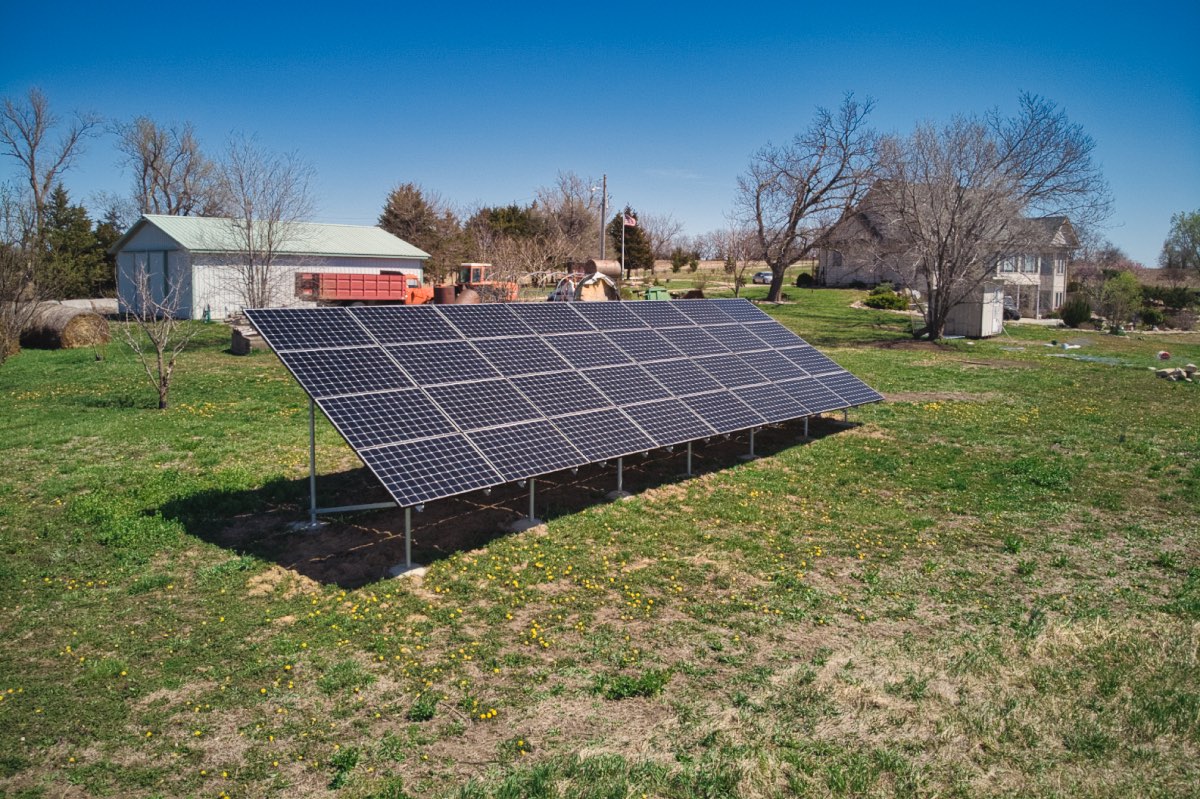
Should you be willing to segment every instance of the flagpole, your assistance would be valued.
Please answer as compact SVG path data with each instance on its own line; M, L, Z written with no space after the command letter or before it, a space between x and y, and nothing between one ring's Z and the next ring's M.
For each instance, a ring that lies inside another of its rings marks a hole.
M622 221L621 262L622 274L624 278L626 269L625 262L625 243L626 221L627 217L623 212Z

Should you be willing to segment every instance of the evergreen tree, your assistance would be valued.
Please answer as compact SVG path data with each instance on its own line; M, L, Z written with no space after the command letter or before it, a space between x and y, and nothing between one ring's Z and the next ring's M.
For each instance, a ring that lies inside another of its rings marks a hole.
M406 183L398 186L389 194L378 224L383 229L430 254L430 258L425 267L427 281L436 283L442 276L456 274L458 266L466 254L465 239L461 224L452 210L436 195L427 196L419 185Z
M64 299L92 297L111 281L103 247L93 231L92 224L84 207L71 204L67 191L60 183L53 191L45 211L44 244L45 249L44 278L50 282L57 296Z
M612 252L619 258L622 246L622 227L624 227L624 246L625 260L624 267L627 275L631 274L633 269L653 269L654 257L649 242L641 228L636 226L627 226L623 224L625 216L636 220L636 213L627 205L622 213L616 214L608 226L607 231L612 247Z

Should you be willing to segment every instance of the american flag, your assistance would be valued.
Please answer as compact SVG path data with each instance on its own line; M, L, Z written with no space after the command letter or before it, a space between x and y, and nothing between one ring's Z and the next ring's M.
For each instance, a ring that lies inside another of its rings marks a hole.
M631 227L637 227L637 219L635 215L629 214L625 214L623 221L624 226Z

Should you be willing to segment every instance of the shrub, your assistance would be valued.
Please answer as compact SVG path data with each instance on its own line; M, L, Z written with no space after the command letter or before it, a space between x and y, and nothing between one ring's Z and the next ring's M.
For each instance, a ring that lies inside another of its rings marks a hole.
M1165 322L1165 315L1163 311L1159 309L1151 307L1143 307L1139 314L1140 319L1143 325L1148 326L1162 326Z
M870 296L886 295L890 295L895 293L894 287L892 283L886 281L881 283L880 283L870 290Z
M894 293L886 294L875 294L873 293L864 300L865 305L872 308L890 310L906 310L908 306L908 300L903 296Z
M801 272L796 279L796 286L803 288L814 286L814 279L812 274L807 272Z
M1082 296L1076 295L1069 298L1060 309L1060 314L1063 321L1068 327L1077 328L1082 324L1090 320L1092 315L1091 305L1087 299Z
M1166 323L1171 327L1178 330L1189 331L1195 327L1197 316L1195 312L1188 310L1183 310L1166 315Z

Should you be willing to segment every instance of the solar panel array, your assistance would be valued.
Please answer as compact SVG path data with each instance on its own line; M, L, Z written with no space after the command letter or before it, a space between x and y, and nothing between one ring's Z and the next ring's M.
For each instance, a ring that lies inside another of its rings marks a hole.
M269 309L247 310L249 320L401 507L603 460L881 400L882 396L744 299L609 302Z

